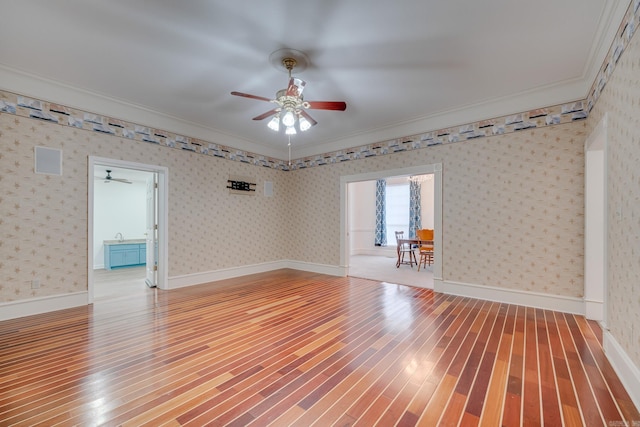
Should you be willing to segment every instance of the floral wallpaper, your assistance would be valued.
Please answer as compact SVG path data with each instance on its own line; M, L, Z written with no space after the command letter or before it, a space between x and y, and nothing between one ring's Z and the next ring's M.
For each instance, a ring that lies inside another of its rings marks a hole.
M314 240L314 245L293 245L303 261L339 265L339 214L339 176L436 163L443 164L443 280L576 297L583 296L584 194L584 161L583 144L586 137L584 122L575 122L543 129L537 129L395 154L288 172L286 177L293 180L291 211L295 234Z
M284 172L269 167L260 167L164 146L25 117L0 112L0 302L82 291L87 290L87 246L88 242L87 193L88 155L169 167L169 277L199 272L208 272L248 264L286 259L286 243L280 238L286 229L282 219L286 214L283 199L287 192L283 185ZM34 174L34 146L62 149L63 176ZM257 184L257 191L251 195L231 195L226 187L230 174L252 177ZM262 190L264 181L273 182L274 195L266 198ZM263 251L246 251L247 244L268 249ZM38 279L42 285L39 289L31 289L31 281Z
M592 130L607 113L607 167L608 221L607 264L608 271L607 324L611 333L633 361L640 368L640 169L640 39L634 37L621 55L587 123Z

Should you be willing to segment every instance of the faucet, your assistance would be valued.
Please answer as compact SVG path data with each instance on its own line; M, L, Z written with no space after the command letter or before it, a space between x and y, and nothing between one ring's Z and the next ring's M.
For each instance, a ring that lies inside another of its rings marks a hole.
M116 233L115 238L118 238L119 235L119 240L117 241L122 242L124 240L123 235L121 232L117 232L119 233Z

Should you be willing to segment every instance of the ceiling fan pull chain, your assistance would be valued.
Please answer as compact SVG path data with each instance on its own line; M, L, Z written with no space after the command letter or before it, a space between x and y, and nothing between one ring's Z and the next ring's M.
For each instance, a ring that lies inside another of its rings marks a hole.
M292 136L288 135L288 166L291 167L291 137Z

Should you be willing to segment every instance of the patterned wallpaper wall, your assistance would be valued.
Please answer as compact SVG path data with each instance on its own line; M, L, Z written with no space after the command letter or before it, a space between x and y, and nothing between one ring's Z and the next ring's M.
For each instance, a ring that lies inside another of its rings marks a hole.
M583 296L584 192L584 158L585 122L575 122L543 129L536 129L396 154L294 171L286 174L293 182L292 209L295 234L313 239L314 245L295 246L302 260L337 265L339 261L339 184L340 176L435 163L443 163L443 276L444 280L577 297Z
M597 125L606 112L608 123L607 135L608 147L608 184L607 188L608 196L608 248L608 302L607 306L608 324L611 333L631 358L637 367L640 367L640 40L636 36L627 47L592 113L587 123L591 129Z
M283 198L286 193L282 178L286 173L271 168L254 166L148 143L0 112L0 286L0 301L10 301L87 290L87 180L89 155L169 167L169 277L210 271L286 258L286 242L280 237L286 234L282 218L287 215ZM63 149L63 176L34 174L34 145ZM226 187L230 173L254 178L258 189L254 196L230 195ZM274 197L265 197L261 189L265 180L274 182ZM41 289L32 290L30 284L32 279L40 279ZM246 251L247 244L268 249L263 251Z

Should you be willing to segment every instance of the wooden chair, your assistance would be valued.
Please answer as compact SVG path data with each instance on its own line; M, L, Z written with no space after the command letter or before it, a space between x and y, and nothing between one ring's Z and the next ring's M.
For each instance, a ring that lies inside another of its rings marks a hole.
M398 267L402 264L407 264L413 267L414 261L417 265L417 260L414 249L412 245L408 243L399 244L399 240L404 238L404 231L396 231L395 234L396 240L398 247L398 261L396 266ZM409 260L408 262L404 260L405 254L409 254Z
M422 264L426 269L427 265L427 261L429 266L433 263L434 249L433 243L434 235L434 229L421 229L416 231L416 238L420 241L419 246L419 252L420 258L418 262L418 272ZM423 240L426 243L422 243Z

